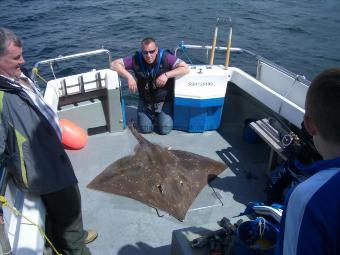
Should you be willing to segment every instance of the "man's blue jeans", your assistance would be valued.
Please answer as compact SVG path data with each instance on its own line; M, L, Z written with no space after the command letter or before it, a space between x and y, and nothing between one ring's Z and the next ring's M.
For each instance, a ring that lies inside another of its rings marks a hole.
M139 99L138 106L137 114L138 128L141 133L148 133L153 132L155 127L159 134L165 135L170 133L173 128L173 120L172 116L173 112L173 107L171 102L164 102L161 112L157 113L148 108L146 103L143 99Z

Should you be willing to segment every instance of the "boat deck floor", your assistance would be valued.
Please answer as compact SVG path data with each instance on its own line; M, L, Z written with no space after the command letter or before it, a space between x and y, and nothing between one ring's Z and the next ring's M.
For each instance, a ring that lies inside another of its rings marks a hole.
M128 129L118 133L103 133L90 136L87 146L80 151L68 151L77 176L82 197L82 206L84 227L97 229L99 235L97 239L88 245L92 253L98 255L118 254L123 255L146 254L150 255L157 254L167 255L171 253L171 237L174 230L211 223L215 223L223 217L229 218L234 223L241 217L237 216L244 210L247 203L251 201L263 201L265 195L264 191L269 150L265 144L248 144L242 138L243 125L235 123L225 125L217 131L209 131L202 133L190 133L179 131L172 131L169 135L163 136L156 134L145 134L145 138L152 142L175 149L185 150L209 157L216 160L223 161L228 165L227 169L223 172L201 191L189 210L183 222L181 222L161 210L158 215L155 209L135 200L125 197L89 189L86 186L90 181L114 161L132 153L137 141Z

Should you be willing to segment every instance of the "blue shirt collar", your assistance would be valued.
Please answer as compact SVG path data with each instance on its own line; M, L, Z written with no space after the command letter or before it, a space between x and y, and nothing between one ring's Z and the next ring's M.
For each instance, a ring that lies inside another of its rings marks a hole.
M318 172L326 169L335 168L340 168L340 157L337 157L337 158L326 160L320 160L315 162L310 165L306 166L302 165L302 163L298 161L295 161L295 164L297 168L303 172L311 174L314 174Z

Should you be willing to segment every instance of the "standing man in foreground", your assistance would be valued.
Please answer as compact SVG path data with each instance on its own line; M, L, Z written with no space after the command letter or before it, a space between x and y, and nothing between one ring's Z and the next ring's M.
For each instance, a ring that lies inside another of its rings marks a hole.
M149 133L153 131L155 125L158 129L158 132L164 135L170 133L173 127L173 117L174 81L174 77L184 75L188 73L189 69L186 63L163 49L158 47L154 38L149 37L143 39L141 43L141 50L136 52L133 56L117 59L112 62L111 67L114 70L120 75L127 79L129 90L133 92L139 91L139 98L137 116L139 131L143 133ZM133 70L135 77L130 74L128 70Z
M296 187L291 194L286 205L280 228L280 235L278 249L278 254L293 255L299 254L318 255L324 254L333 255L340 254L340 193L339 189L340 185L340 74L340 68L334 68L321 72L312 82L308 90L305 105L305 110L304 123L307 130L313 137L314 144L323 159L312 164L302 170L313 175Z
M6 169L19 189L25 192L40 196L46 208L46 219L50 232L52 241L58 251L64 255L87 255L91 253L85 244L95 239L97 234L94 230L84 231L82 219L80 194L73 168L69 159L61 143L61 131L56 113L48 106L35 87L34 83L21 72L20 66L24 63L21 40L10 30L0 27L0 157Z

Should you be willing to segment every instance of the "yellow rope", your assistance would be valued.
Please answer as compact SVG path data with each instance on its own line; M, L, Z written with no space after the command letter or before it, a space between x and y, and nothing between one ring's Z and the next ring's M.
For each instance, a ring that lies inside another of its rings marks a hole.
M39 72L38 68L34 67L32 70L33 73L39 78L47 84L47 82L39 73Z
M0 196L0 203L7 207L14 212L15 215L23 217L25 219L33 225L36 226L41 234L46 240L57 255L63 255L57 251L55 247L52 243L48 238L42 228L37 224L36 224L30 220L30 219L25 216L13 206L9 204L7 200L4 196Z

